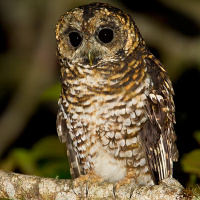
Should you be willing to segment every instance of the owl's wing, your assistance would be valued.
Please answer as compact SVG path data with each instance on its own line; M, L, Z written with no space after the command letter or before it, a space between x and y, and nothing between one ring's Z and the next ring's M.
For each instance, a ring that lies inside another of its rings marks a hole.
M66 122L67 119L63 116L67 115L63 113L65 112L61 103L59 103L60 108L59 109L58 111L56 125L57 123L57 131L59 138L62 143L66 143L67 149L67 153L70 166L70 172L73 179L78 177L82 174L83 174L82 168L79 161L76 153L73 147L73 143L69 133L68 132ZM60 100L59 102L61 102Z
M139 134L142 142L143 147L145 151L152 177L155 183L157 183L163 179L168 177L172 177L173 169L173 161L177 161L178 157L178 153L175 142L176 140L176 136L174 131L175 115L174 116L175 108L173 98L174 92L172 87L171 82L166 72L161 63L157 60L152 55L146 59L147 73L150 78L152 82L152 85L149 92L145 106L146 112L148 119L145 123L143 128Z

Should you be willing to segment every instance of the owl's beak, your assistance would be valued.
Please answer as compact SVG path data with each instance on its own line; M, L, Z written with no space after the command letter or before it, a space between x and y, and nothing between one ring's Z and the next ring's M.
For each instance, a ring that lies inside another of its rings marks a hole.
M88 53L88 58L90 66L92 66L94 58L95 58L95 56L90 50Z

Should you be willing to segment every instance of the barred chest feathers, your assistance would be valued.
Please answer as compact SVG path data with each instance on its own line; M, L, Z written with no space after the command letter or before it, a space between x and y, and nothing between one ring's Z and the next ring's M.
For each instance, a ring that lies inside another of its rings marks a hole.
M125 177L127 171L127 167L135 167L135 171L139 173L138 166L144 173L147 173L147 180L144 180L142 173L136 174L142 178L137 181L147 181L141 184L153 183L149 174L145 156L139 141L140 140L138 132L141 128L141 124L145 122L147 118L144 108L144 104L147 97L149 88L152 83L149 76L145 73L147 69L141 69L136 65L131 71L128 66L124 66L124 69L127 74L124 78L124 70L122 74L113 74L107 72L103 74L98 73L94 76L94 71L86 68L84 69L77 67L75 71L80 78L73 75L68 79L65 78L66 90L62 90L60 105L66 121L68 131L73 142L73 146L82 165L84 173L88 173L90 169L94 169L95 173L108 181L113 182L118 181ZM63 74L70 76L70 72L69 68L65 68ZM138 81L133 79L139 78L143 80Z

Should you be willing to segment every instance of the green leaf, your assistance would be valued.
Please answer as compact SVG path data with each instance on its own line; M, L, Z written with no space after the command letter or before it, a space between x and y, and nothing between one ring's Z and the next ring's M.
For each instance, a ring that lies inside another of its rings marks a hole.
M29 151L25 149L21 148L17 148L13 150L12 150L7 157L1 164L1 169L7 170L10 171L15 171L13 170L17 169L21 171L26 174L35 174L36 168L34 160L32 156L31 156Z
M40 176L51 177L56 178L54 177L58 176L62 178L69 178L69 166L67 158L66 149L66 145L61 143L58 138L57 136L48 136L35 143L31 150L32 157L34 158L35 162L37 165L37 169L38 173Z
M194 134L194 137L196 141L200 144L200 131L196 131Z
M200 149L195 149L197 150L194 150L189 153L184 155L181 161L181 162L183 169L184 172L189 173L196 174L200 179L200 158L199 160L200 156Z
M56 177L63 178L70 178L69 167L66 151L66 145L61 143L58 138L57 136L48 136L44 138L43 138L33 145L33 147L29 150L21 148L17 148L12 150L7 157L1 162L0 167L1 169L9 171L20 171L21 173L28 174L36 175L40 176L56 178Z
M36 160L44 158L61 158L66 157L66 148L65 144L62 144L59 140L57 136L48 136L44 138L43 138L33 145L31 152Z
M61 91L61 87L60 82L59 82L55 84L49 88L41 95L41 99L40 99L42 102L55 100L57 101L59 97Z

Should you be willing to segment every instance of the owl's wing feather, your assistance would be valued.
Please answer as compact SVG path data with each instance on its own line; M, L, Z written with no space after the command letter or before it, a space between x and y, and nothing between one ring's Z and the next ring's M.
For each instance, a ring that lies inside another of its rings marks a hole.
M60 107L58 111L57 118L57 122L56 120L57 126L57 131L59 138L62 143L66 143L67 149L67 153L69 161L70 167L70 172L73 179L79 177L82 173L83 175L83 171L80 164L80 163L78 159L77 154L74 149L72 140L69 133L68 132L66 124L66 120L64 116L65 116L64 112L65 112L63 108L62 110L62 106L60 103Z
M175 143L176 137L173 126L175 122L174 110L175 112L174 103L172 97L174 94L170 79L169 78L161 63L153 57L151 56L146 59L147 68L147 72L152 82L152 86L150 89L145 106L146 112L148 118L139 134L141 139L144 150L145 150L147 159L152 176L155 183L157 183L163 179L168 177L172 177L173 165L173 161L176 161L178 158L178 152Z

